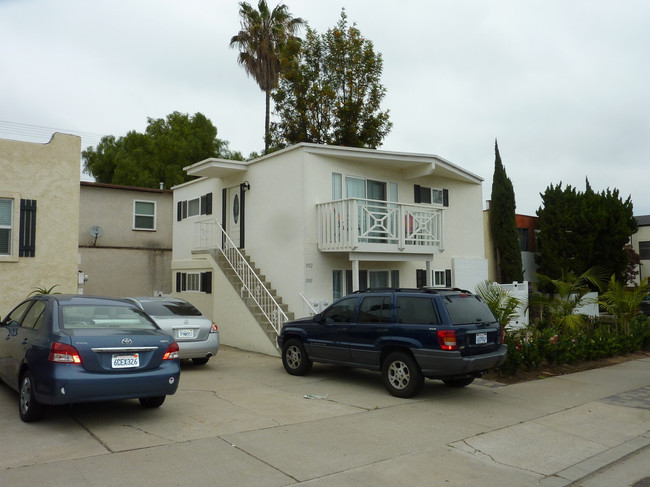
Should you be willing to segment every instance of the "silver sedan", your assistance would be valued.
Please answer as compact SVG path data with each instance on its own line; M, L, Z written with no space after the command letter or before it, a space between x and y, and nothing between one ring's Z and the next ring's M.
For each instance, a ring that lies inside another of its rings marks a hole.
M172 336L179 345L179 355L181 359L191 359L195 365L205 365L211 357L217 354L219 346L219 337L218 326L210 319L205 316L189 302L178 298L164 297L133 297L125 299L136 304L141 308L155 321L157 325Z

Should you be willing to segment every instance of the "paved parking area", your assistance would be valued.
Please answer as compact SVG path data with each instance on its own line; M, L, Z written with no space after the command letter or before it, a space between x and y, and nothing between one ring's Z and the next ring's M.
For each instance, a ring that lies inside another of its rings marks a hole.
M184 363L179 390L157 410L145 410L135 401L52 408L42 422L24 425L17 416L17 395L4 385L0 387L0 486L101 486L133 484L142 486L205 485L236 486L394 486L409 481L409 485L580 485L587 478L595 487L598 471L616 475L614 466L632 456L650 458L650 409L647 404L650 381L650 358L603 369L508 386L478 380L466 389L451 389L436 381L427 381L421 395L408 400L391 397L384 389L378 373L317 364L310 375L297 378L284 373L280 359L225 347L203 368Z

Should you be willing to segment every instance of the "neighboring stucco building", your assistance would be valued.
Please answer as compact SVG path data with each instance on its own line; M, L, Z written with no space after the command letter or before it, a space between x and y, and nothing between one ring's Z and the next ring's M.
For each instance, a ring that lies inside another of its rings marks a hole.
M647 278L650 278L650 215L643 215L641 216L636 216L638 230L636 234L632 235L631 240L632 246L641 258L641 264L637 281Z
M519 240L522 262L524 282L537 282L536 278L537 266L535 262L537 221L537 217L525 215L516 214L515 219ZM492 282L496 282L497 278L495 250L489 227L489 209L484 211L483 221L485 238L485 254L488 260L488 279Z
M77 289L79 198L79 172L81 153L81 139L77 136L55 133L47 144L0 139L0 275L3 286L0 295L0 315L3 316L36 288L50 288L56 285L54 292L74 293Z
M80 209L77 229L79 245L79 272L82 277L78 288L81 293L115 297L134 296L150 296L156 294L168 294L172 291L171 276L173 197L171 190L143 188L88 182L80 182Z
M249 162L207 159L186 168L187 173L201 178L174 188L175 221L172 264L174 293L192 302L219 324L223 344L275 354L275 334L286 317L312 314L339 297L358 289L378 287L454 286L473 290L477 283L487 279L482 220L482 178L437 156L307 144L300 144Z

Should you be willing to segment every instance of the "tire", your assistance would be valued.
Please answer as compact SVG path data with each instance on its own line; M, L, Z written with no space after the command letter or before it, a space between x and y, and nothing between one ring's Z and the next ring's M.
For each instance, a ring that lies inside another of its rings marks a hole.
M163 395L164 396L144 397L139 399L141 406L145 408L155 408L160 407L164 402L167 396Z
M473 376L468 378L456 379L443 379L443 383L448 386L451 387L458 388L462 388L470 385L474 380Z
M384 361L382 367L382 379L385 387L391 395L402 398L408 398L417 394L424 384L424 378L420 369L414 358L409 353L403 352L393 352L388 355Z
M22 376L20 380L19 397L19 412L21 420L25 422L31 422L36 421L42 418L45 411L45 407L37 401L34 392L34 381L30 372L26 371Z
M313 363L309 358L302 342L298 339L290 339L284 344L282 351L282 360L284 368L290 375L301 376L306 374L311 370Z
M199 366L204 365L208 363L210 357L208 356L209 357L193 358L192 359L193 364Z

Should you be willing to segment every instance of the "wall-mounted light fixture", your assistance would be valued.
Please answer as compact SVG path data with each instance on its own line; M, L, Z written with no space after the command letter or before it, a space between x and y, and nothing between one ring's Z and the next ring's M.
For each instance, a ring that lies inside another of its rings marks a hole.
M250 190L250 183L248 181L244 181L240 186L243 191L246 191Z

